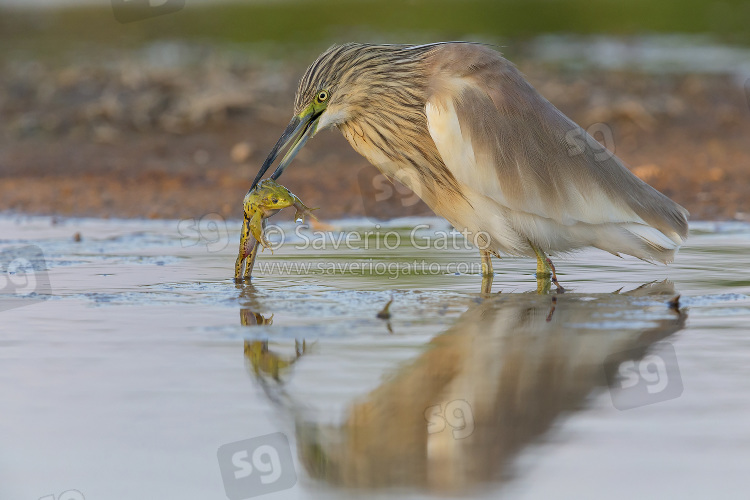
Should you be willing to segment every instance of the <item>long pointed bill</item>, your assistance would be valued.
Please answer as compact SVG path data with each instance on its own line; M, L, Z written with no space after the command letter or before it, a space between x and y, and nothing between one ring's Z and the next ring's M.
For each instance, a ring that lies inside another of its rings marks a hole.
M281 151L289 148L287 152L270 178L275 180L280 176L309 138L315 134L320 113L315 114L310 107L292 119L275 145L264 162L261 168L253 182L250 190L254 189L262 177L274 162Z

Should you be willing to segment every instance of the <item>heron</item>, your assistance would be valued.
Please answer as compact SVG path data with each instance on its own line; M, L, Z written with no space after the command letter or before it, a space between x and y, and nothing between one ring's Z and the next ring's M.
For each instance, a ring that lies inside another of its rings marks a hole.
M311 137L321 130L336 126L355 150L391 179L397 179L411 189L438 215L478 244L484 277L493 275L492 256L506 255L537 258L537 279L551 279L559 287L555 268L549 258L591 246L618 256L625 254L650 262L670 263L688 235L688 211L634 175L622 161L536 91L515 66L489 45L469 42L442 42L420 45L346 43L330 47L309 66L298 84L293 117L262 165L252 185L252 190L279 155L284 154L270 178L277 179Z

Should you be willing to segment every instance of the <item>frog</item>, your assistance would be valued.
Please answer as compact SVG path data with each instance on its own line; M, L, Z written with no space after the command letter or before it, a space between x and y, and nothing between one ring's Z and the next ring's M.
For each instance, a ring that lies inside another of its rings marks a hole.
M243 201L244 218L240 240L239 254L235 266L235 282L250 278L259 246L269 249L273 253L271 245L264 236L267 219L284 208L292 206L296 209L294 220L304 222L306 215L317 220L311 209L303 204L300 199L285 187L270 179L266 179L258 184L255 189L250 190L246 195Z

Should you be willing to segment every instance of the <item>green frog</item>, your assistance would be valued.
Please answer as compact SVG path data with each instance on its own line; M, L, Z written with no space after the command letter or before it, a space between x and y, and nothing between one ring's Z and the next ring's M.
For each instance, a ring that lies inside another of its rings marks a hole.
M250 279L259 244L273 252L271 245L264 236L267 219L282 209L291 206L296 208L295 219L305 221L305 216L309 216L317 220L311 209L305 206L300 199L283 186L270 179L266 179L258 184L255 189L248 192L243 201L244 217L240 241L239 254L235 266L235 281L242 281L242 279Z

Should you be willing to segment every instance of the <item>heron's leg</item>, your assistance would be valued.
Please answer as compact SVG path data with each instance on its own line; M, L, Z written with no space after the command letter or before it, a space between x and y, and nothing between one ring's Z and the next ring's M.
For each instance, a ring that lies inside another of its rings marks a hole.
M491 288L492 288L494 272L491 257L492 259L492 253L486 250L480 249L480 253L482 266L482 281L481 294L487 294L491 293Z
M542 250L538 248L529 240L529 244L536 255L537 259L537 270L536 274L537 278L549 278L552 274L550 269L547 263L548 259Z
M558 282L555 268L551 261L542 250L537 247L529 240L529 244L535 253L537 258L537 274L536 272L537 279L550 280L555 284L559 292L564 292L564 288Z
M490 294L492 288L494 277L492 274L486 275L488 274L483 274L482 278L481 293L484 294Z
M480 249L481 262L482 266L482 276L490 276L494 275L493 267L491 258L492 254L486 250Z
M537 276L537 293L541 295L548 294L550 291L551 285L551 281L549 276L541 277Z

